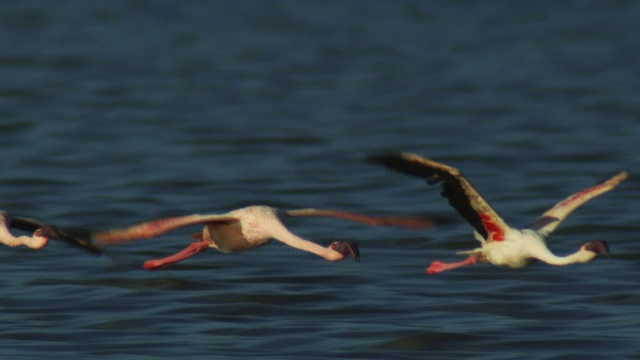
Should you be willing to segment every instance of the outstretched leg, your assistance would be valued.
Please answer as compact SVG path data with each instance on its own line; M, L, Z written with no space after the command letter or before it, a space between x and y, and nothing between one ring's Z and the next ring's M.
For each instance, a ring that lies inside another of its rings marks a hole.
M431 264L427 269L427 274L432 275L442 272L462 267L468 265L476 264L478 262L476 256L471 256L466 259L462 261L458 262L448 263L444 263L439 261L435 261L431 263Z
M192 243L185 249L175 254L165 258L161 259L157 259L149 260L144 263L144 268L148 270L154 270L183 260L191 257L201 252L205 251L209 249L209 241L200 241Z

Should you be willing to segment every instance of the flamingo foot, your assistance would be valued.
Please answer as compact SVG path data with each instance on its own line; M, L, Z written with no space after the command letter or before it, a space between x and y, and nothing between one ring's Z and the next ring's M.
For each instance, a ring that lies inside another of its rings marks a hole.
M446 271L447 264L443 263L439 261L433 261L430 265L426 270L429 275L433 275L438 273L441 272Z
M178 262L191 257L201 252L205 251L209 249L209 242L203 241L199 241L191 244L183 250L175 254L165 258L161 259L157 259L149 260L144 263L144 269L149 270L155 270Z
M360 262L360 256L359 249L357 243L350 241L346 241L344 242L335 242L331 244L330 248L335 251L338 252L344 256L349 256L353 258L356 262Z
M473 264L477 263L477 259L472 256L464 260L459 262L449 263L445 263L438 261L433 261L430 266L426 270L429 275L433 275L442 272Z

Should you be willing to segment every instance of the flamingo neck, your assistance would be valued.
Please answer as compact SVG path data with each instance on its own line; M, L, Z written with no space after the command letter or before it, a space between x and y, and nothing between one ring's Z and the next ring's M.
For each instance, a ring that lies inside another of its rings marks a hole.
M581 248L577 252L564 256L558 256L554 254L547 250L536 255L534 257L543 262L553 265L560 266L573 264L578 263L586 263L591 261L597 256L594 252L587 251Z
M279 224L280 225L274 226L270 229L273 238L287 245L300 250L310 252L322 257L330 261L338 261L344 258L343 254L335 250L330 246L327 248L321 246L313 242L304 239L292 233L283 225Z
M42 249L47 245L48 241L47 237L40 236L39 231L37 231L31 236L22 236L16 237L11 234L5 224L4 226L0 226L0 243L5 244L11 247L17 247L23 245L33 249Z

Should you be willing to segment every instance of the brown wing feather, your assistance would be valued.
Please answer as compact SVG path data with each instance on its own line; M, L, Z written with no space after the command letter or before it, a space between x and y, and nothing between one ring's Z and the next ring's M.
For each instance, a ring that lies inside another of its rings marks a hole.
M364 223L373 226L394 226L412 229L420 229L432 227L434 222L430 219L422 217L405 217L383 216L374 216L341 211L308 208L306 209L301 209L284 211L285 214L289 216L331 217L338 218L355 222Z
M94 233L92 237L97 244L112 245L123 243L132 240L152 238L174 230L181 227L198 224L217 223L228 223L238 221L237 217L226 215L203 215L195 214L186 216L168 218L146 222L128 227L123 229L113 229L100 232Z
M453 208L487 240L500 240L500 236L504 236L504 230L508 227L502 219L482 197L460 171L454 168L420 156L415 154L407 153L389 153L370 156L369 160L383 165L394 170L410 175L425 178L430 185L441 182L443 187L442 196L446 197Z

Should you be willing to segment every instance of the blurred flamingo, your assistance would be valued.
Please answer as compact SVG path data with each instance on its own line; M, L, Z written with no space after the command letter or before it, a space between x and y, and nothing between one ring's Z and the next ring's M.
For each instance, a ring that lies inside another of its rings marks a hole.
M266 245L274 238L292 247L318 255L330 261L339 261L349 256L358 261L360 257L358 245L353 241L335 242L326 248L291 233L281 221L286 218L301 216L331 217L369 224L375 226L396 226L416 229L429 227L433 224L429 219L416 217L379 217L332 210L304 209L287 211L265 206L251 206L235 210L225 214L203 215L196 214L151 221L139 224L123 229L116 229L95 233L92 237L96 244L103 245L118 244L133 240L155 237L184 226L199 224L205 224L203 231L191 236L197 241L178 253L162 259L148 260L143 267L149 270L158 268L181 261L207 249L213 248L223 253L229 253L253 249Z

